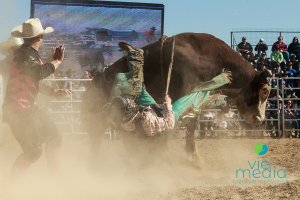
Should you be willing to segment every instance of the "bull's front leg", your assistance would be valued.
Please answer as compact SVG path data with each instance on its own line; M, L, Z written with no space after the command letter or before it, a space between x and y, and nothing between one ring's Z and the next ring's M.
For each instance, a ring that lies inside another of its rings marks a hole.
M195 142L195 132L197 125L197 116L196 118L192 118L188 124L187 123L186 140L186 146L185 148L187 153L192 156L192 158L194 161L199 160L199 156Z

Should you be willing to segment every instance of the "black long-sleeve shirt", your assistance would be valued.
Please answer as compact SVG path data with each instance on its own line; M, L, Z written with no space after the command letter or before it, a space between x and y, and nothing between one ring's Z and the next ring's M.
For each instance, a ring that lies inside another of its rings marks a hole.
M293 43L289 44L288 48L288 52L291 54L295 54L298 60L299 58L300 60L300 43L296 42L298 43Z
M262 52L266 52L268 49L268 45L267 47L266 43L260 42L255 46L255 52L256 50L259 54L260 50Z
M50 63L43 63L37 51L32 47L24 44L14 52L14 57L10 71L10 76L8 81L5 99L4 104L7 105L7 104L15 106L21 110L26 110L32 107L36 103L36 99L39 88L39 81L47 77L55 71L54 65Z

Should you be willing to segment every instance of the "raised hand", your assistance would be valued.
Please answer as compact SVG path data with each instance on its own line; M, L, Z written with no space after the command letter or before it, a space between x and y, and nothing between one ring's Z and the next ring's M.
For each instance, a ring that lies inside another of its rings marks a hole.
M55 48L55 51L53 56L53 60L57 60L62 61L64 58L64 53L65 49L64 45L60 45L60 46Z

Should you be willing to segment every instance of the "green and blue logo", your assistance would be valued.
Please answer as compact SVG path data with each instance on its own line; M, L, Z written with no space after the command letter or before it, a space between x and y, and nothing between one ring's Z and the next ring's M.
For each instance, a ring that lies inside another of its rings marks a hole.
M268 151L269 150L267 144L263 144L257 143L256 145L255 143L255 147L254 149L256 154L260 156L265 155Z
M268 151L269 149L267 144L264 144L256 143L254 147L254 151L258 156L259 157L255 160L248 160L247 164L249 165L245 168L237 168L236 171L235 177L242 183L248 183L247 181L249 180L253 182L253 183L257 180L268 180L272 181L277 180L281 181L287 177L287 173L286 168L281 168L277 166L273 166L269 160L259 156L265 155Z

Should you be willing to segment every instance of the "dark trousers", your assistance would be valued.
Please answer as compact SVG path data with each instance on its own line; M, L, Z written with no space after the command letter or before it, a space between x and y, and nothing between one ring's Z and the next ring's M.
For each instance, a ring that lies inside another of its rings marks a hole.
M42 152L42 144L46 143L45 144L49 147L54 147L52 148L60 147L62 138L53 122L46 113L36 108L23 111L17 109L9 106L3 108L5 122L8 123L14 136L20 145L27 160L33 162L41 156Z

